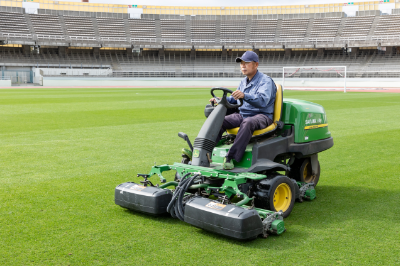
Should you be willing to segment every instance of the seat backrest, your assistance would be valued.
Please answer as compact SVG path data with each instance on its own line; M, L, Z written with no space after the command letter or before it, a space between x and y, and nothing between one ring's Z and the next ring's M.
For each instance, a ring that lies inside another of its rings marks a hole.
M282 113L283 103L283 90L281 85L276 83L275 84L277 89L276 92L276 96L274 106L273 122L275 123L279 121L280 121Z

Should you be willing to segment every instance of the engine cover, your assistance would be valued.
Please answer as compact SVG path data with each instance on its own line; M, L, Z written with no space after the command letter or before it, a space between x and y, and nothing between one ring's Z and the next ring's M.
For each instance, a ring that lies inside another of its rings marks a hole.
M120 206L125 208L155 215L159 215L167 213L166 209L168 205L172 198L172 192L167 189L163 189L155 187L147 187L131 182L127 182L117 186L115 190L115 203Z
M246 209L232 204L224 205L217 201L212 200L200 197L194 197L186 203L184 221L192 225L203 229L209 231L223 235L240 240L245 240L254 239L263 232L263 227L262 222L257 212L258 211Z

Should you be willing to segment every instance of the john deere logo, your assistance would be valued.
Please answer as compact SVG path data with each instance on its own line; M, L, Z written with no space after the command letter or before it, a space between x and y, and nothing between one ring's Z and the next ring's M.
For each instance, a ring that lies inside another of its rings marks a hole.
M193 155L193 156L197 158L198 156L199 158L199 150L195 149Z

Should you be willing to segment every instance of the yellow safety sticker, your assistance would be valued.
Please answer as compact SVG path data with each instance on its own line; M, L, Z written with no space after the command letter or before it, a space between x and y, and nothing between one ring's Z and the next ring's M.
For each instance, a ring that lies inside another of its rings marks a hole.
M207 204L206 207L207 207L218 210L222 210L226 205L221 204L213 202L211 202Z
M327 124L321 124L317 125L305 126L305 128L303 129L307 130L326 127L329 125Z
M133 190L140 191L144 189L145 188L147 188L145 186L137 185L136 184L129 189Z

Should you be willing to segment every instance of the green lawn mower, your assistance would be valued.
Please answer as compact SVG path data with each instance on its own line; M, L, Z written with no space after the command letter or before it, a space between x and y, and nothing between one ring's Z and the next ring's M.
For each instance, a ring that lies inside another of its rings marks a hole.
M148 174L137 174L144 179L141 183L128 182L118 185L115 190L115 203L121 207L154 215L163 215L168 213L172 216L199 228L240 240L254 239L259 236L266 237L270 234L281 234L286 230L283 221L292 211L295 201L312 200L316 198L315 188L320 178L320 166L317 153L333 147L333 140L329 131L325 112L323 107L317 104L301 100L283 99L282 87L277 83L276 99L274 110L273 124L264 129L255 131L242 159L239 163L234 161L235 169L225 171L222 166L224 157L233 143L239 128L231 129L216 143L217 136L227 112L242 105L227 102L227 97L232 91L225 88L213 88L210 93L218 102L217 106L207 105L205 109L206 120L192 146L188 136L180 131L178 135L188 143L191 152L185 152L180 163L153 166ZM161 173L175 169L175 180L168 183ZM152 183L149 178L158 174L162 185ZM223 94L221 98L215 97L216 90Z

